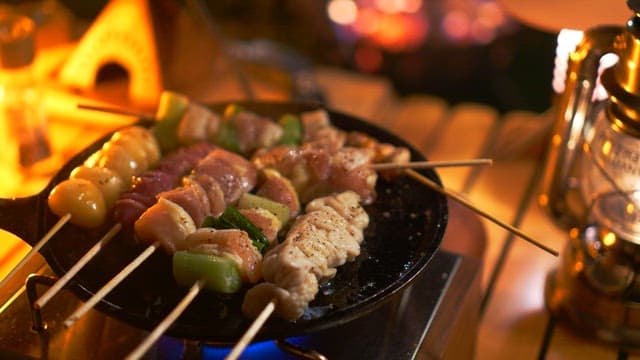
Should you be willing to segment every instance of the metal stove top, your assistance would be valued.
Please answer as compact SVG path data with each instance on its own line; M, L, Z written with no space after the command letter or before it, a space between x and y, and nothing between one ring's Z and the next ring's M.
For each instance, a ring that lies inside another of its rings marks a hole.
M411 286L371 313L346 324L310 335L274 341L266 341L250 345L242 355L243 359L273 358L292 359L321 354L330 359L352 359L357 358L382 359L453 358L461 355L472 356L474 341L467 341L468 347L458 339L474 339L477 322L473 324L475 316L468 317L464 314L477 314L478 304L468 299L480 298L471 294L479 289L478 262L441 250ZM72 328L66 330L62 321L81 304L69 291L60 292L42 311L42 318L46 325L46 330L34 331L28 293L24 288L0 309L0 358L33 359L112 359L123 358L143 340L147 332L129 326L94 310L83 318ZM223 359L231 349L164 336L147 354L146 359ZM44 292L43 285L38 285L35 291ZM289 352L303 351L295 355Z

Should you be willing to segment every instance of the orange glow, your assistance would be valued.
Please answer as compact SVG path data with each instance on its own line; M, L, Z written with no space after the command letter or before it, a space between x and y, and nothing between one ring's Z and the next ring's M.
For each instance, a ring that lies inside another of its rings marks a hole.
M423 2L422 0L405 0L404 3L404 11L407 13L415 13L419 11L422 8Z
M358 9L355 3L351 0L331 0L327 5L327 12L330 19L335 22L342 25L346 25L353 24L356 20L358 16Z
M358 12L358 16L356 21L353 25L354 30L359 33L366 36L370 35L379 30L379 17L380 17L379 13L373 10L369 9L363 9Z
M60 79L63 84L69 87L86 91L93 89L99 69L108 64L115 63L127 70L130 78L129 95L132 101L145 106L155 106L163 88L158 57L157 45L151 27L141 25L152 23L149 5L148 1L138 0L117 0L109 2L105 8L84 35L78 45L60 71ZM140 29L132 32L131 29Z
M549 203L549 197L545 194L543 194L538 197L538 204L542 206L547 206Z
M617 238L615 234L611 232L608 232L603 236L602 241L605 246L611 246L615 244L617 240Z
M442 23L442 28L444 32L449 38L458 40L466 38L469 34L471 25L470 20L466 14L462 12L458 11L452 11L447 13Z
M479 43L489 43L495 38L496 34L496 30L495 26L484 18L478 18L472 22L470 29L470 36L474 39Z
M603 155L608 156L611 152L612 147L612 143L608 140L604 142L602 146L601 151Z
M574 239L578 238L579 234L579 229L575 228L571 228L569 231L569 234L570 238Z
M478 15L478 19L480 19L490 27L495 28L502 25L506 20L504 14L496 2L485 2L478 5L477 10Z
M632 203L628 203L625 208L625 210L628 215L632 215L635 211L635 205Z
M384 13L389 14L395 14L403 12L406 13L414 13L418 11L422 6L422 0L376 0L375 3L377 9Z
M428 24L423 18L413 17L401 14L394 15L382 15L379 19L378 30L371 34L371 38L374 42L391 51L403 51L417 48L426 38L428 31Z
M576 261L573 265L573 269L574 273L578 273L582 271L584 268L584 263L581 261Z

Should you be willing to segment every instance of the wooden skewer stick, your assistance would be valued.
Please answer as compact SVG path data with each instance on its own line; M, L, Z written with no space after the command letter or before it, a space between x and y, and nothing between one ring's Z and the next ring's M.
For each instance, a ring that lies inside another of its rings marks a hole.
M34 306L37 308L43 308L51 299L56 294L67 284L69 280L79 272L82 268L85 265L94 257L98 254L101 249L120 231L121 225L118 223L113 226L85 255L78 260L71 269L67 272L35 302Z
M137 117L144 118L150 118L153 117L145 113L133 111L133 110L110 107L98 105L84 104L77 104L77 108L81 109L98 111L107 113L116 114L127 116Z
M154 243L148 247L117 274L81 306L64 321L64 325L67 327L71 327L78 320L88 311L91 309L111 291L138 267L150 256L158 249L158 243Z
M404 170L407 174L421 183L442 194L449 197L494 223L509 231L545 251L555 256L558 256L558 251L547 246L535 240L520 230L500 220L488 213L478 208L458 194L450 190L440 186L433 181L419 173L411 169Z
M272 300L267 304L256 318L251 325L236 344L225 360L236 360L242 353L246 347L250 344L252 340L273 312L276 306L276 300Z
M204 286L206 282L203 278L194 283L185 296L176 306L169 315L163 319L145 339L142 343L137 346L126 358L126 360L140 359L157 340L175 321L186 309Z
M30 250L21 260L9 273L0 283L0 289L2 289L9 280L11 278L32 258L34 254L38 252L71 218L71 214L66 214L60 218L56 224L49 230L35 246L30 249Z
M376 163L371 165L370 167L375 170L408 169L406 168L418 169L425 168L448 167L468 166L489 165L493 163L492 159L480 158L482 159L468 159L462 160L440 161L417 161L405 163Z

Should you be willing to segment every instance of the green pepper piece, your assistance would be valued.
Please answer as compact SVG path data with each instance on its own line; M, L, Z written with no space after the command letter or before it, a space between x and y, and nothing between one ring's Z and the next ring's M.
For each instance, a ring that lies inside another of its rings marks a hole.
M297 116L290 114L284 114L278 119L278 123L282 126L283 130L283 134L279 142L280 145L297 146L301 144L302 140L303 133L302 124L300 120Z
M177 134L177 128L189 104L189 99L184 95L170 91L163 91L161 95L155 118L157 123L152 127L152 131L163 151L171 151L179 146Z
M213 142L227 150L238 153L242 153L237 138L235 126L233 119L233 117L244 109L240 106L232 103L227 105L224 110L220 126L213 139Z
M232 118L223 118L216 134L213 141L218 145L227 150L237 153L242 153L240 146L237 139L235 127L231 119Z
M226 106L223 113L223 117L225 118L229 118L239 113L245 109L241 106L237 104L233 103L231 103Z
M244 193L238 201L237 205L238 209L243 209L260 208L265 209L270 212L274 214L283 225L289 221L290 213L290 209L285 205L279 202L257 195L250 193Z
M205 279L205 288L219 293L230 294L237 292L242 287L242 282L237 264L230 258L208 254L185 251L176 251L173 256L172 260L173 274L176 281L179 285L186 286L190 286L201 278Z
M202 227L210 227L218 229L238 229L246 231L252 241L253 246L262 253L264 253L269 245L269 241L263 233L240 212L232 206L228 206L223 213L218 218L210 217L205 218L202 224Z

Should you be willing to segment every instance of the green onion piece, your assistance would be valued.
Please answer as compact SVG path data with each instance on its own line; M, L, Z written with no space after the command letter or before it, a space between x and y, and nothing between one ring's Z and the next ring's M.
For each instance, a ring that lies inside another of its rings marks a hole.
M303 132L301 120L297 116L290 114L284 114L278 119L278 123L282 126L283 130L283 134L281 140L280 138L279 144L283 145L294 146L300 145L302 141Z
M224 110L223 115L224 118L228 118L233 116L239 113L244 110L243 107L237 104L232 103L227 105Z
M261 196L247 192L242 195L238 201L237 206L238 209L243 209L260 208L265 209L270 212L274 214L283 225L289 221L290 214L290 210L287 206L283 204Z
M170 91L163 91L161 95L155 118L157 123L153 126L152 131L163 151L168 151L177 148L179 145L177 134L177 128L189 104L189 99L184 95Z
M185 251L176 251L173 256L172 261L173 274L176 281L179 285L186 286L190 286L201 278L205 278L205 288L220 293L229 294L237 292L242 287L242 282L237 264L230 258L208 254Z
M232 118L223 118L214 139L215 143L225 149L237 153L242 153L241 149L237 139L235 127L231 119Z
M241 213L232 206L228 206L223 213L218 218L212 217L207 217L203 222L202 227L210 227L218 229L238 229L246 231L252 241L252 243L256 249L262 253L264 253L269 245L269 241L263 233Z

